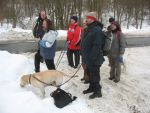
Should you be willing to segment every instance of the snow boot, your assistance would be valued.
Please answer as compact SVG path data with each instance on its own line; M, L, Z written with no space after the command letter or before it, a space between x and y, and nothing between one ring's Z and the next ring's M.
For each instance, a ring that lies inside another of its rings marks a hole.
M94 91L90 88L88 88L88 89L83 91L83 95L84 94L92 93Z
M121 80L114 80L115 83L117 83Z
M99 92L94 92L93 94L89 96L89 99L93 99L102 97L102 95L101 91L97 91Z
M109 80L114 80L116 78L112 77L109 77Z

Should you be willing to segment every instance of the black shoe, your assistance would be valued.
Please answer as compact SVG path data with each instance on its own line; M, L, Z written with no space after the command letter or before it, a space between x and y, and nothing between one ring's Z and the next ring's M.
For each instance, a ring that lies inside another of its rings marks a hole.
M88 84L89 82L90 81L85 81L84 84Z
M83 91L83 95L84 94L92 93L94 91L89 88L88 89Z
M78 68L79 65L75 65L74 67L75 69Z
M42 57L40 60L41 63L44 63L44 59Z
M81 81L84 81L86 79L82 78Z
M74 66L75 70L78 66Z
M112 77L109 77L109 80L114 80L116 78Z
M35 68L35 72L37 73L41 71L40 70L36 70Z
M68 65L73 68L74 68L74 65Z
M102 97L101 91L97 91L99 92L94 92L93 94L89 96L89 99L93 99Z
M118 80L114 80L115 83L118 83L120 81Z

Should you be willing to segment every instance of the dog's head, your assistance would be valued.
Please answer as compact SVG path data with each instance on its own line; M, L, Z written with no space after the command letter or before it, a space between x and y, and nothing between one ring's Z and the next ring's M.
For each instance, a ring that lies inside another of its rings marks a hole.
M21 78L20 82L20 86L23 87L24 87L29 84L29 75L23 75Z

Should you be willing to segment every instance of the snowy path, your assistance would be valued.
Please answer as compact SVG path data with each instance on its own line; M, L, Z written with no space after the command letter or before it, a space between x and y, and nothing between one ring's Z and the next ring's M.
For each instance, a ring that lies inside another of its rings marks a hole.
M63 87L67 91L78 97L77 101L74 102L68 106L63 109L57 109L53 103L53 99L48 95L56 88L50 87L46 88L46 98L42 99L38 98L34 92L34 88L28 87L25 89L21 89L19 86L19 80L21 75L31 73L33 72L33 54L28 53L22 55L10 54L6 52L0 51L0 73L1 71L0 80L0 113L51 113L49 112L56 113L79 113L77 112L84 113L150 113L150 72L150 58L149 60L150 52L150 47L145 47L141 48L136 48L128 49L125 55L126 71L122 75L120 83L116 84L108 80L109 74L109 70L107 58L101 70L101 83L103 87L102 91L103 93L103 97L98 99L93 100L89 100L88 97L90 95L82 95L82 91L88 87L88 85L84 85L80 80L83 75L83 71L81 68L77 77ZM71 76L75 70L67 66L66 56L65 55L58 69L64 72L69 76ZM42 64L42 70L45 70L46 68L44 64ZM60 53L57 53L56 62ZM65 79L69 79L66 76Z

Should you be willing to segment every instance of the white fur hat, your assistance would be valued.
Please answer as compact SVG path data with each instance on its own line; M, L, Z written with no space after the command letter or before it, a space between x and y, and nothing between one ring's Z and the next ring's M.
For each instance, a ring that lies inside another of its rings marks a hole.
M86 18L89 18L93 20L97 20L98 15L97 12L90 12L86 14Z

